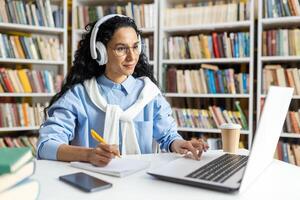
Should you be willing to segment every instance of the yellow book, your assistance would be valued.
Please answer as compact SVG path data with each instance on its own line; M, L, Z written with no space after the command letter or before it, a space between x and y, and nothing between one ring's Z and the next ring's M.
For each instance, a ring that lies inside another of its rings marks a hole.
M26 71L27 73L27 69L22 69L18 70L19 79L20 79L25 93L31 93L32 91L32 90L28 77Z

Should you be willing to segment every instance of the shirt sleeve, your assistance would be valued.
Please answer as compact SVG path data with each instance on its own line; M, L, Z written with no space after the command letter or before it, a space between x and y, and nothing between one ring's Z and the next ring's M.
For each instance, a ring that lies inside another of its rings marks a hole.
M160 144L160 148L165 150L169 152L171 143L176 139L184 139L178 134L177 130L177 126L175 120L172 115L172 110L170 105L162 95L158 95L155 100L154 105L154 129L153 133L154 135L154 139Z
M74 136L75 129L78 117L78 111L80 108L80 100L76 96L76 95L69 90L64 96L59 99L49 108L48 113L48 117L46 121L42 125L39 131L39 138L37 146L37 159L44 159L57 160L57 151L58 147L62 144L69 144L69 141L73 140Z

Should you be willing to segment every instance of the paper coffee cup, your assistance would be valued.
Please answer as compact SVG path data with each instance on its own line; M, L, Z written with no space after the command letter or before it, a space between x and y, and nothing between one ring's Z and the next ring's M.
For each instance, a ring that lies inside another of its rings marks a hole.
M222 147L224 152L232 153L233 154L237 153L239 145L240 133L241 125L232 123L225 123L220 126L222 139Z

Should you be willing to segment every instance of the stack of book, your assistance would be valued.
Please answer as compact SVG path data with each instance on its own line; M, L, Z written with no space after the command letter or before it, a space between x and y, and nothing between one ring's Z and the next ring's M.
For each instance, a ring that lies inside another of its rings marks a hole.
M29 178L34 173L35 169L35 164L32 153L30 148L25 147L21 148L1 148L0 151L0 199L37 199L39 192L39 186L38 182Z

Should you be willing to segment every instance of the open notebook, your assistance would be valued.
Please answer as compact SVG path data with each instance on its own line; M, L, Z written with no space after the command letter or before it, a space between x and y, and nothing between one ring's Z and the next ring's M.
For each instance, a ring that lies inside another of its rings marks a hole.
M98 167L93 165L89 163L79 162L71 162L71 166L74 167L83 169L108 175L119 177L123 177L129 175L146 168L150 166L150 161L132 159L122 158L115 158L117 159L112 159L110 163L106 166L102 167Z

